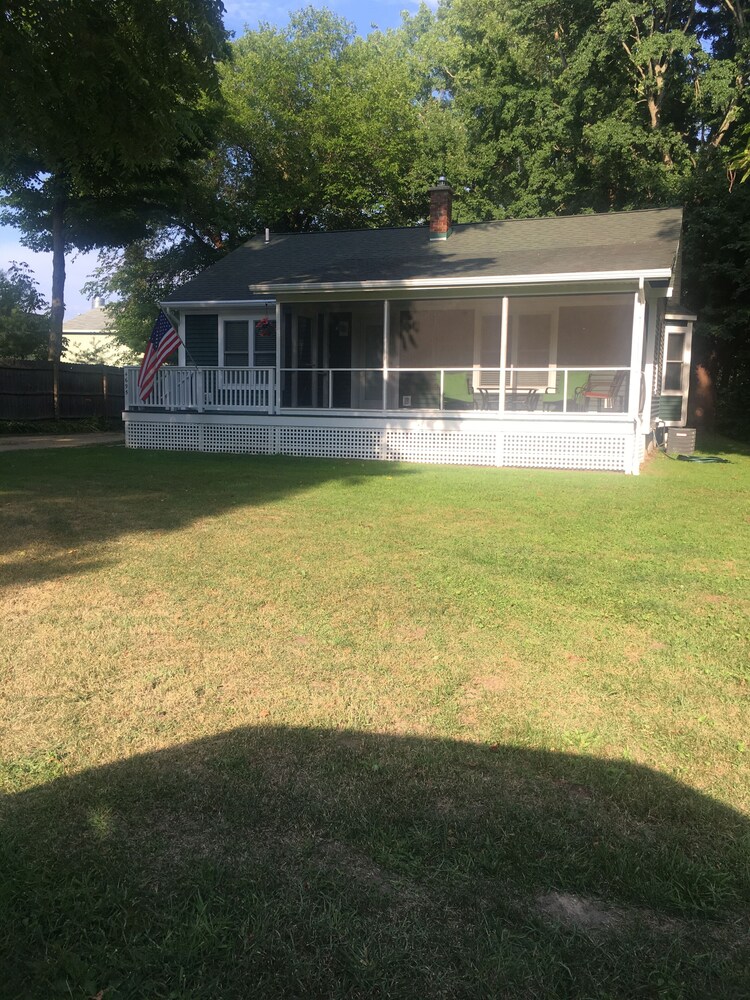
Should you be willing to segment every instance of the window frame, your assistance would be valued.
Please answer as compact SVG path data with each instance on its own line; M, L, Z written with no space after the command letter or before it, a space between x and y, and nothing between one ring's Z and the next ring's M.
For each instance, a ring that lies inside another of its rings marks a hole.
M664 421L669 424L684 425L686 421L690 379L690 375L692 340L692 323L688 321L684 322L669 320L665 324L662 357L661 386L660 396L682 397L681 414L679 421ZM682 356L680 360L669 358L669 335L678 335L683 337ZM667 375L668 365L674 365L679 363L681 367L680 374L680 387L676 389L667 389Z
M255 324L266 317L275 325L276 319L275 308L266 310L260 308L250 311L244 311L240 313L219 313L218 334L218 356L220 368L234 368L241 367L254 368L259 367L276 369L277 361L270 365L258 365L256 361L255 340ZM243 322L247 324L247 348L248 362L247 366L240 366L226 363L226 347L225 324ZM270 337L273 343L273 352L269 348L269 353L276 353L276 336L275 331Z

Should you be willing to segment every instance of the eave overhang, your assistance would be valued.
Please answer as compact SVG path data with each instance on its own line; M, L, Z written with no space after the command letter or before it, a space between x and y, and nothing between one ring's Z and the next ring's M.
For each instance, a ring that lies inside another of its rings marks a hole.
M264 299L251 298L239 300L196 300L159 302L159 307L165 310L172 309L181 309L193 307L198 307L233 308L262 307L267 306L271 297Z
M394 280L361 281L272 283L251 286L253 291L277 296L290 294L312 296L319 294L350 292L356 293L371 292L436 291L449 289L455 291L475 291L485 289L509 289L526 286L599 284L605 282L633 282L637 285L643 281L670 278L673 271L669 268L639 270L486 276L451 278L423 278Z

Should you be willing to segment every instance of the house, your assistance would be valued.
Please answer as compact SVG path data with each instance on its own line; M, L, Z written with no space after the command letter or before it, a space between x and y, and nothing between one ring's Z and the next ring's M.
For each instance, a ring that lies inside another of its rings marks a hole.
M306 234L267 234L255 238L175 291L162 305L178 326L183 343L177 365L160 369L153 394L145 403L138 397L135 368L126 371L126 443L137 447L485 465L617 470L637 474L656 421L685 423L693 317L679 308L681 210L672 209L452 225L452 189L442 178L430 192L430 224L423 227Z
M61 359L67 362L97 363L115 366L120 366L131 360L133 352L124 346L112 335L108 331L111 321L101 306L101 300L95 299L91 309L64 321L63 326L63 335L67 343Z

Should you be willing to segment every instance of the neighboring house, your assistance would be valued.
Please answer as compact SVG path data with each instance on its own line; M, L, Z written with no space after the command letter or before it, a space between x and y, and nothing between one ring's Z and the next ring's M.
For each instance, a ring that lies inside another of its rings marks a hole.
M638 471L657 417L677 425L685 421L692 321L678 306L681 211L676 209L456 225L451 223L452 191L443 179L431 191L430 227L256 237L173 293L164 303L183 339L178 366L160 369L153 394L145 403L138 398L134 368L126 373L126 442L133 447L398 460L441 463Z
M118 366L128 364L133 356L133 352L118 342L116 338L107 332L111 321L96 299L93 306L90 310L64 321L63 326L63 335L68 343L61 360L69 362L97 363Z

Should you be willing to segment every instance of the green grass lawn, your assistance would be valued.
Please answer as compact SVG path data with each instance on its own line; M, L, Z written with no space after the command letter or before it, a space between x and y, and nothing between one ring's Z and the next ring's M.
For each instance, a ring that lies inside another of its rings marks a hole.
M656 457L639 476L141 452L102 448L0 454L0 785L0 996L37 999L210 998L746 998L750 992L750 670L750 457L729 450L729 465L693 465Z

